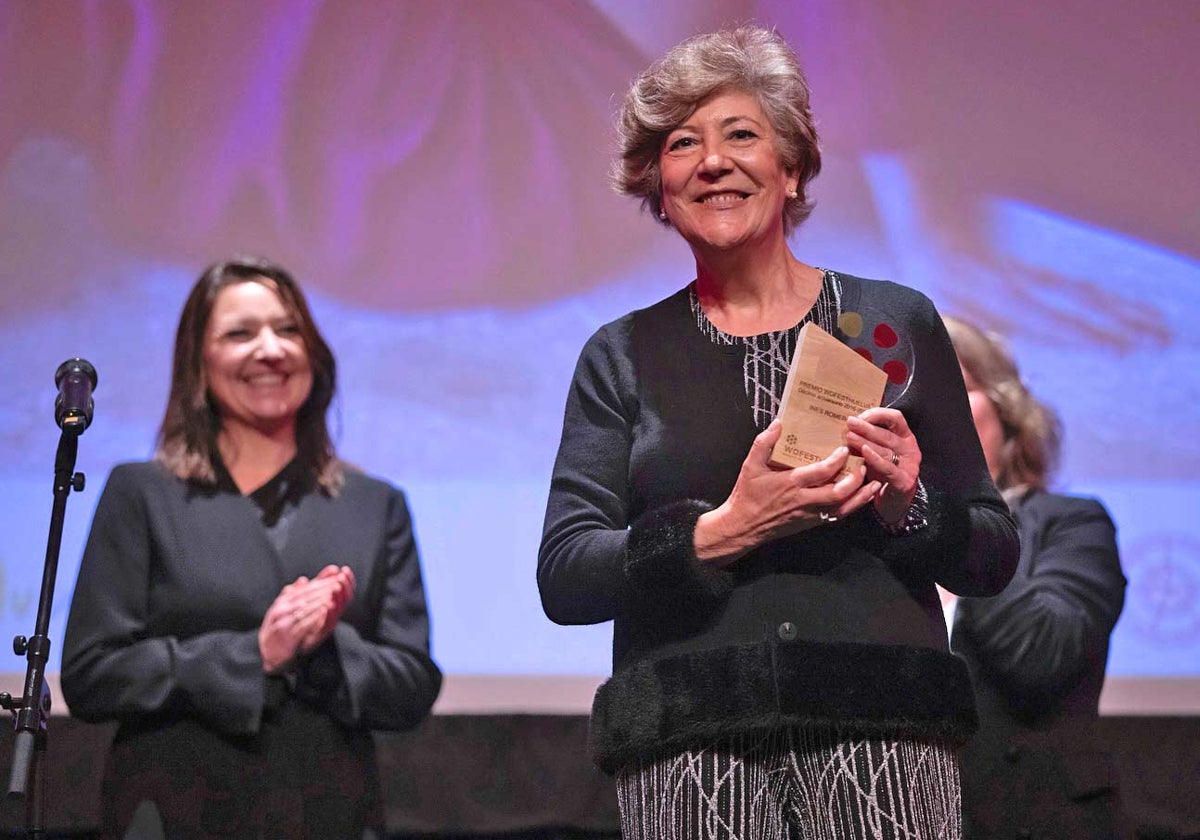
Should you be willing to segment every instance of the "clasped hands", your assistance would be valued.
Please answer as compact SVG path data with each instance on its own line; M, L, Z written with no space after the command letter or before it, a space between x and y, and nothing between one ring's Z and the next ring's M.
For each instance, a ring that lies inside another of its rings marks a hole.
M259 630L258 640L264 671L269 674L283 671L297 656L309 653L328 638L353 596L355 588L355 578L352 570L346 566L328 565L311 579L303 576L284 587L266 612Z
M884 522L892 524L902 521L916 493L921 461L921 450L901 411L889 408L872 408L849 418L846 444L818 463L784 470L769 465L772 450L782 431L778 419L756 437L728 499L721 506L700 516L694 538L697 559L721 567L729 565L760 544L848 516L871 502ZM861 457L863 462L838 479L852 453Z

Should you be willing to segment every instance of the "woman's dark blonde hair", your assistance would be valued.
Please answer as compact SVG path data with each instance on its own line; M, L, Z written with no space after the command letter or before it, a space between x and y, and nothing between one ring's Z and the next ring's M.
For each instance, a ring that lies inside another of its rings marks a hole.
M786 170L798 175L797 198L786 201L783 223L787 234L807 218L814 206L806 191L808 183L820 172L821 158L816 128L810 107L810 91L793 49L774 31L752 26L695 36L673 47L664 57L645 70L627 92L617 122L619 156L613 168L612 181L618 192L638 197L657 219L662 208L662 190L659 157L667 135L685 121L703 100L720 91L735 90L755 95L777 136L781 161Z
M331 441L326 416L336 390L336 364L330 348L318 330L302 291L289 273L274 263L253 257L237 257L208 266L196 281L182 310L176 334L170 392L157 443L155 458L177 477L209 486L217 482L217 464L221 461L216 444L221 427L220 413L209 392L204 362L206 334L215 301L223 289L244 282L258 282L275 292L296 321L312 367L313 388L296 417L297 458L308 479L329 494L336 494L344 479L344 469Z
M1034 397L1020 376L1016 362L1000 337L986 332L963 320L948 317L944 320L963 371L993 404L1001 423L1004 442L996 483L1007 497L1033 489L1044 489L1058 462L1061 444L1061 424L1055 412Z

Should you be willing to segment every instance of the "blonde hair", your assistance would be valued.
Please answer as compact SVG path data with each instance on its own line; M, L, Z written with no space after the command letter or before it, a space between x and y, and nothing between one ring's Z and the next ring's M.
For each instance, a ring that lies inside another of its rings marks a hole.
M1021 379L1016 362L1001 338L960 319L946 317L944 321L964 372L990 400L1000 418L1004 442L995 483L1006 497L1033 489L1044 489L1059 460L1062 434L1060 420L1055 412L1036 398Z
M810 107L810 91L793 49L775 32L753 25L696 36L675 46L640 75L627 92L618 119L618 157L613 166L612 181L617 192L638 197L657 219L663 206L659 156L666 136L688 118L703 100L721 90L738 90L755 96L777 136L782 166L798 175L797 198L786 201L783 224L787 234L807 218L814 207L806 192L807 185L821 171L821 157L816 128Z

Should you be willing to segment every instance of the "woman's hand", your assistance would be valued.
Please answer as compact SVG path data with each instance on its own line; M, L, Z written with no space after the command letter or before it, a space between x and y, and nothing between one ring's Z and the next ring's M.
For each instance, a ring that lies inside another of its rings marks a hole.
M779 469L768 465L772 450L781 433L781 423L776 419L765 431L756 436L729 497L720 507L699 517L694 537L697 558L720 567L730 565L750 550L770 540L789 535L850 515L874 498L883 486L879 481L865 481L866 471L862 465L838 480L838 475L845 467L850 451L841 446L828 457L814 464L790 469Z
M355 589L355 578L352 570L346 566L339 567L330 565L323 569L310 584L310 588L314 586L328 586L329 597L324 606L322 623L311 633L301 640L300 653L309 653L325 641L332 632L353 597Z
M851 451L862 457L867 470L867 478L879 483L882 488L874 500L876 511L885 523L894 525L902 522L917 490L922 454L918 443L901 411L889 408L873 408L848 418L847 444Z
M284 670L297 655L310 652L322 643L332 632L353 595L355 583L353 573L349 567L326 566L311 580L303 576L284 587L267 611L259 630L259 646L265 673L275 673Z

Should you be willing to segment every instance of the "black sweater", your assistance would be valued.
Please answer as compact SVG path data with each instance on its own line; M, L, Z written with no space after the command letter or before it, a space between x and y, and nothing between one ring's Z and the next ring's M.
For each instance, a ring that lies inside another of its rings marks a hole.
M699 332L685 290L603 327L586 343L568 395L563 434L552 480L538 568L542 604L549 618L564 624L614 621L614 675L598 692L593 711L593 748L597 762L608 770L667 749L703 744L733 730L793 724L848 726L864 732L965 735L975 723L969 683L961 663L949 653L935 581L960 594L992 594L1004 587L1018 559L1016 527L986 472L954 352L932 303L907 287L840 275L842 311L883 311L912 348L913 381L894 406L904 413L923 451L922 481L929 495L928 527L904 536L889 535L865 509L848 519L762 545L723 573L702 571L694 557L693 532L697 516L726 500L756 433L743 383L742 348L718 346Z

